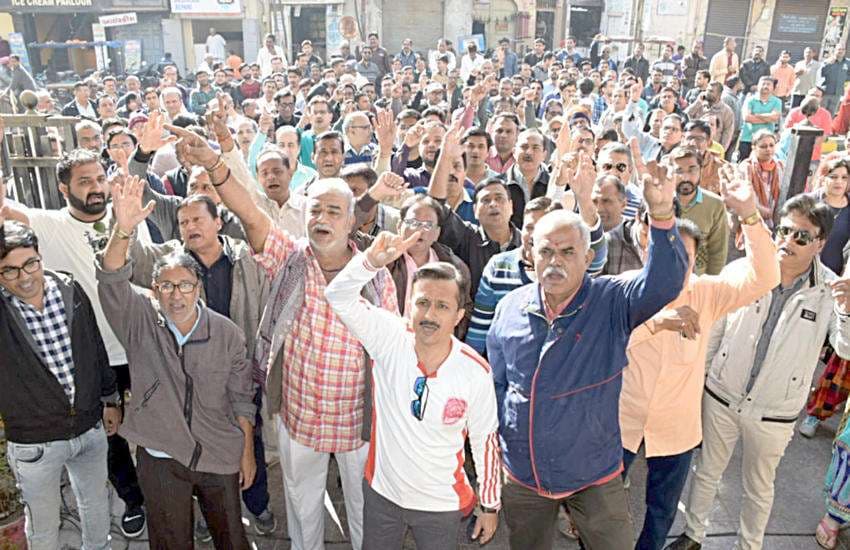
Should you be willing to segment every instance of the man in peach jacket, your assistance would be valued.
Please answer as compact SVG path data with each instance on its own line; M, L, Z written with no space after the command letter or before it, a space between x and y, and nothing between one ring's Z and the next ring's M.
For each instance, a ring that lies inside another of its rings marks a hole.
M726 314L752 302L779 284L780 270L771 234L758 213L755 196L748 181L734 180L734 172L725 167L721 171L722 196L728 210L741 220L747 249L747 257L731 263L717 276L697 276L692 273L700 234L698 228L689 221L679 220L679 230L690 259L684 289L678 297L650 320L633 331L627 350L629 364L625 371L620 401L620 420L626 472L643 444L648 463L646 517L636 548L660 550L675 517L678 501L688 474L692 451L702 441L701 408L707 348L712 325Z

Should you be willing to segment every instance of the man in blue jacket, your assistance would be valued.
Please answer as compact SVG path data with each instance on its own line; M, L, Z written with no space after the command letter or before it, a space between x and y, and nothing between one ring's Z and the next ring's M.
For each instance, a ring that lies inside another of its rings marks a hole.
M499 304L486 342L494 377L500 423L499 430L506 476L503 492L503 506L512 549L551 549L559 505L566 501L585 545L592 549L626 549L634 546L633 531L622 481L622 459L618 409L622 370L628 365L625 350L631 331L672 301L681 291L687 266L687 256L674 223L675 177L664 176L644 181L644 197L652 222L648 260L643 270L631 279L604 277L592 279L584 273L594 256L589 247L589 230L577 215L563 210L549 213L537 223L533 237L533 261L539 282L512 291Z

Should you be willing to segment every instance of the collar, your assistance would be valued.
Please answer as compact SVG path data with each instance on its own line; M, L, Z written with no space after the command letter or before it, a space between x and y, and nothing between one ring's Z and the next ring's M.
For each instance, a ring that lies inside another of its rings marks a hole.
M178 344L178 346L182 348L185 344L192 336L200 324L202 311L200 305L196 303L196 309L197 317L193 326L187 334L183 335L172 321L166 317L165 320L166 325L173 334Z
M350 143L346 143L346 149L345 153L351 152L356 155L361 155L368 152L370 153L373 152L373 145L371 142L367 142L367 143L363 145L359 151L353 148Z
M521 246L521 233L514 226L509 224L511 232L511 238L508 244L508 249L512 249ZM490 246L491 240L481 224L477 228L482 248Z
M702 189L700 186L697 186L697 189L695 197L687 207L682 206L682 210L685 211L689 210L702 202L704 197Z
M548 306L544 301L542 285L538 282L535 284L536 288L525 307L525 311L546 318L550 324L560 319L572 316L580 312L584 306L589 292L590 282L589 276L585 273L581 284L576 292L563 306L554 318L547 317L547 312Z

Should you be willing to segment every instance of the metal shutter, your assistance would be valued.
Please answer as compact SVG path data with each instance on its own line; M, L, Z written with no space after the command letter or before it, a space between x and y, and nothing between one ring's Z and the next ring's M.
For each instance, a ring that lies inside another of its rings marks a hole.
M811 47L815 52L819 52L824 33L825 22L829 6L829 0L778 0L774 13L767 59L771 64L775 62L782 50L790 50L793 62L802 59L804 47Z
M707 16L704 43L704 54L709 58L723 48L723 41L726 36L732 36L737 38L737 46L736 50L739 56L743 61L742 50L750 9L750 0L710 0Z
M437 41L443 37L443 0L384 0L382 4L382 28L381 44L394 57L401 49L402 41L406 38L412 38L414 51L423 53L426 57L428 50L436 48ZM456 43L458 37L445 37L455 42L455 49L460 48Z

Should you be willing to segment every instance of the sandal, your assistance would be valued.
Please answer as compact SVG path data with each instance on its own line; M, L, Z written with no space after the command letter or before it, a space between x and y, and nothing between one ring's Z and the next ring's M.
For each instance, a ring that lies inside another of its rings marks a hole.
M816 541L819 546L828 550L832 550L836 547L839 530L838 528L832 528L824 517L820 522L816 530L815 535Z

